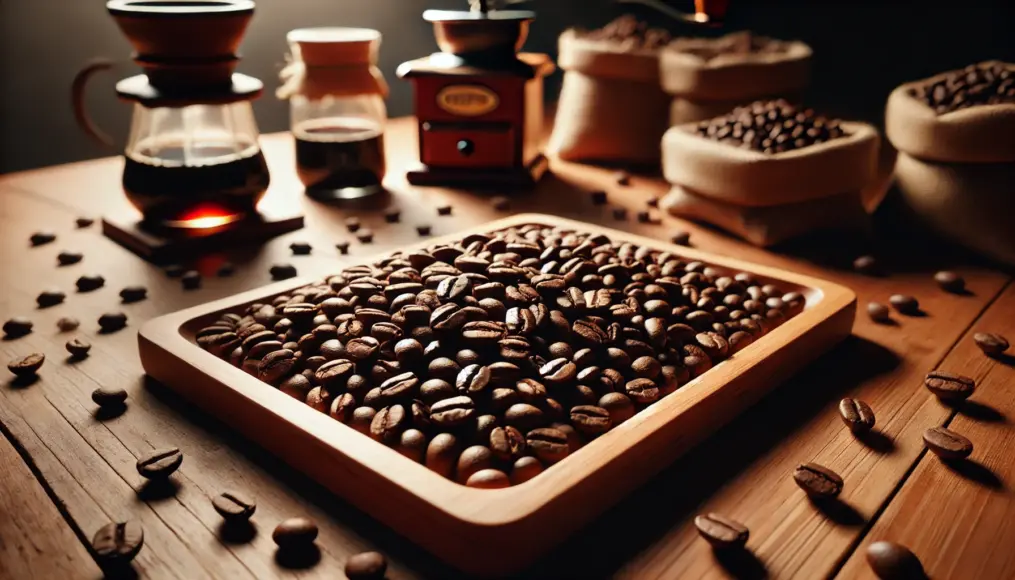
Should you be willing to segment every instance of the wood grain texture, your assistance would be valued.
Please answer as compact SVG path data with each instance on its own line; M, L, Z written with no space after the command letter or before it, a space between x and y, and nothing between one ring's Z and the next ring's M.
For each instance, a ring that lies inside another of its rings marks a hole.
M275 296L289 293L307 282L289 281L151 320L141 329L139 341L142 364L150 376L163 382L329 488L470 575L516 573L575 530L763 396L776 385L776 377L787 377L847 337L854 321L855 298L850 290L832 283L746 263L543 214L521 214L436 240L434 244L458 243L462 237L475 233L488 234L512 227L537 224L606 235L615 242L628 242L678 255L683 261L703 261L731 275L744 271L785 291L798 291L808 299L806 308L775 330L585 447L526 484L499 490L474 490L447 480L322 414L203 350L194 343L194 333L226 312L239 312L253 302L269 303ZM428 242L402 250L409 252L426 249ZM433 535L430 526L443 532Z
M32 317L37 329L26 338L0 342L3 360L35 350L48 354L41 381L24 389L0 382L0 422L29 452L43 478L86 536L112 519L134 517L145 527L146 542L136 566L145 577L335 577L349 554L376 548L393 560L389 578L453 577L453 572L351 505L334 497L160 385L142 380L135 333L144 320L265 285L272 262L292 262L303 276L319 277L366 257L420 240L413 226L425 222L441 235L506 216L491 207L484 193L406 186L400 169L416 158L411 119L389 124L390 196L361 204L329 206L304 198L296 180L290 136L277 134L262 139L274 180L269 195L306 210L307 228L262 246L201 257L192 264L207 275L202 289L190 292L92 229L74 230L76 215L100 216L126 204L120 194L121 159L105 159L0 177L0 319L17 314ZM658 224L612 221L609 207L592 206L586 192L604 188L614 204L636 211L668 188L657 178L636 176L631 187L616 186L611 170L554 162L551 174L534 191L513 196L511 212L532 211L598 223L665 241L675 228L692 232L692 244L700 249L838 282L858 293L860 307L898 292L919 296L926 317L896 317L897 325L882 328L859 316L852 337L627 498L529 570L528 577L727 577L766 573L771 577L821 578L847 558L866 521L879 511L920 453L921 431L948 416L920 385L922 374L937 365L1008 280L1007 276L952 253L887 237L878 246L891 275L880 280L851 273L847 264L866 248L843 237L812 239L771 252L751 247L709 228L666 217ZM276 559L269 532L281 519L295 515L313 516L321 526L321 561L310 570L292 570ZM797 462L814 460L838 470L846 479L845 503L856 510L834 513L837 523L808 504L788 477ZM711 509L748 523L755 560L717 561L693 530L693 515ZM174 497L138 496L142 483L134 468L135 458L151 448L176 444L186 453ZM208 496L230 488L246 491L258 501L253 540L241 543L222 538ZM864 445L852 438L839 421L835 406L846 395L870 402L884 436ZM68 314L82 319L81 335L93 343L93 356L69 365L54 321ZM99 384L127 388L130 408L122 417L98 421L89 394ZM965 275L971 294L961 297L940 292L930 277L943 266ZM96 320L101 311L122 309L130 318L127 330L98 336ZM360 245L341 223L352 214L377 233L373 245ZM66 304L36 311L35 295L50 285L69 292ZM73 293L73 281L86 271L104 274L108 286L88 294ZM150 299L121 307L116 292L134 282L148 285ZM83 263L58 269L54 256L65 247L85 252ZM57 231L55 244L28 249L28 235L41 228ZM315 244L312 256L291 257L287 246L298 238ZM240 266L235 278L214 278L215 267L227 258ZM385 226L379 207L401 207L403 223ZM332 243L352 240L351 256L339 257ZM434 208L448 202L455 207L452 216L438 217Z
M10 441L0 434L0 513L4 523L0 527L0 579L15 580L58 578L72 579L97 578L102 574L83 544L60 514L55 505Z
M977 380L977 389L968 401L954 409L941 406L946 416L942 424L974 441L974 451L968 460L945 464L931 452L924 452L915 470L843 568L842 578L874 578L865 560L865 550L870 543L881 540L895 541L909 547L920 559L928 575L936 580L977 578L988 579L1015 578L1015 458L1015 359L1011 355L996 360L984 356L971 339L974 332L993 332L1015 338L1015 285L1010 285L942 363L939 369L969 376Z

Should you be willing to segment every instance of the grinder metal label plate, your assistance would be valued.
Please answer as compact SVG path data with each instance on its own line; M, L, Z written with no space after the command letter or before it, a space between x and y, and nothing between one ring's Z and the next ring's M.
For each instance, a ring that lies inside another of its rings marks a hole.
M439 91L436 97L437 104L443 111L462 116L480 116L496 110L500 103L499 96L493 91L486 87L479 85L450 85Z

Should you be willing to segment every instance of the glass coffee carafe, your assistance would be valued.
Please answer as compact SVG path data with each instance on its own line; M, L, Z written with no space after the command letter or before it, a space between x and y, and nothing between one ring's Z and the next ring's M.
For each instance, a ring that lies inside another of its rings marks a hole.
M256 207L269 186L269 172L258 142L259 134L250 101L260 95L264 85L257 79L233 72L239 58L234 54L255 7L251 0L199 0L183 2L154 2L142 0L110 0L106 7L135 48L134 60L146 73L119 81L115 89L119 98L134 103L130 131L124 151L123 189L127 198L143 215L143 223L148 228L199 229L225 225L255 214ZM84 89L92 73L112 67L110 62L99 62L82 70L75 81L74 99L77 117L87 132L108 144L112 141L94 126L83 109Z

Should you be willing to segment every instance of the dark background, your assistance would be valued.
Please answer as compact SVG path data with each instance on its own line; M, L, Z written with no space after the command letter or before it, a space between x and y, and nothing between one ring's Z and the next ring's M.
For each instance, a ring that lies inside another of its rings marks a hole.
M802 39L813 47L816 61L810 103L847 115L879 123L885 98L896 84L986 59L1015 60L1015 0L918 1L856 0L732 0L729 24L786 39ZM103 56L125 60L118 77L135 73L128 59L130 48L105 10L103 0L0 0L0 173L113 154L89 141L75 126L69 103L70 84L79 66L92 57ZM303 26L361 26L375 28L384 33L380 66L393 88L388 110L392 116L411 113L409 86L395 78L394 69L399 63L436 50L429 27L419 16L425 8L462 8L467 0L261 0L243 46L240 70L265 80L266 94L254 105L262 133L287 129L287 105L272 96L286 49L285 32ZM619 5L611 0L534 0L526 5L539 13L525 49L556 54L556 36L570 25L599 26L621 13L634 12L664 26L671 23L638 5ZM126 135L131 109L113 97L114 76L96 78L88 99L95 120L114 135ZM671 6L691 10L692 0L668 0ZM555 96L560 72L551 81L548 95ZM677 33L689 31L670 26Z

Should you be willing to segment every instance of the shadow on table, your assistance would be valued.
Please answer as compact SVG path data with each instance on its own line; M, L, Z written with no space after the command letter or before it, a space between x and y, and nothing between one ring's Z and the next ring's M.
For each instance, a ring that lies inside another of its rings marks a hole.
M526 578L603 578L613 576L623 565L673 529L691 525L696 507L715 493L717 489L792 434L832 401L836 400L859 383L894 369L900 362L893 353L874 343L852 335L826 356L820 358L712 437L642 486L519 576ZM322 486L285 465L281 460L245 439L154 380L145 379L146 392L175 411L181 419L214 433L226 444L258 466L264 474L329 514L337 523L363 537L365 541L400 564L425 577L449 579L465 577L349 503L330 493ZM742 557L725 568L739 578L765 578L764 563L751 556L746 562Z

